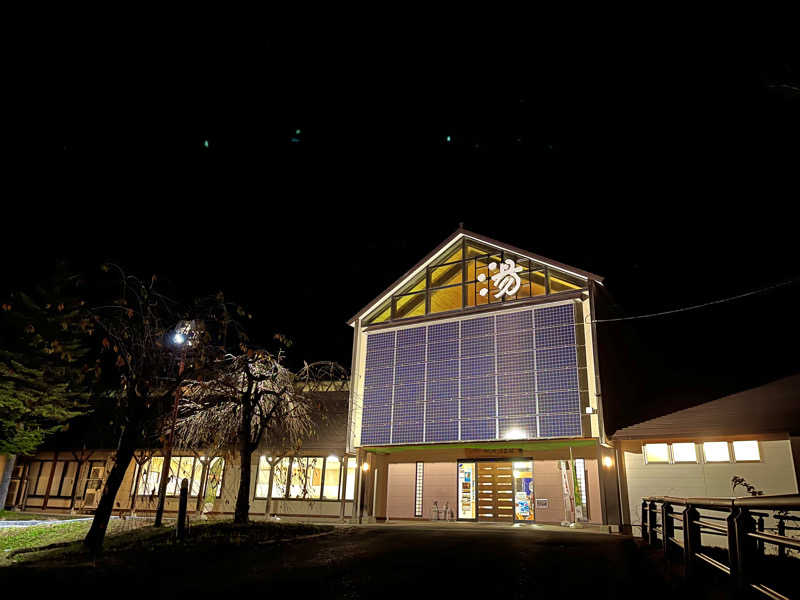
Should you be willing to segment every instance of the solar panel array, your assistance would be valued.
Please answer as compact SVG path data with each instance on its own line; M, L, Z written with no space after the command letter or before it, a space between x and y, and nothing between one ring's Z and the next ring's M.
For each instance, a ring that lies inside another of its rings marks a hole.
M361 445L374 445L483 440L570 437L581 436L580 367L574 308L572 303L482 317L476 317L368 335L362 417Z

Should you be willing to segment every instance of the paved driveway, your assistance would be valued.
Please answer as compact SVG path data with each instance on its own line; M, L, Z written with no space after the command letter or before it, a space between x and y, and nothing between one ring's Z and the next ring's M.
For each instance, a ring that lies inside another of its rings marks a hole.
M333 534L313 539L231 550L209 556L197 557L189 564L148 558L146 550L134 561L115 561L112 554L97 568L55 568L49 572L45 585L73 591L110 587L109 597L165 598L194 597L313 599L326 600L334 598L367 599L402 598L412 600L428 598L503 600L515 598L663 598L669 593L657 565L646 560L631 538L580 531L555 531L508 527L406 526L397 524L338 528Z
M450 598L454 599L479 598L490 600L543 597L547 594L562 598L643 598L648 574L656 578L648 584L655 584L649 598L666 596L666 588L658 568L645 560L631 538L578 531L545 531L528 528L493 527L379 526L342 531L314 542L288 544L273 560L255 561L240 587L256 594L262 582L270 581L270 588L280 595L321 598Z

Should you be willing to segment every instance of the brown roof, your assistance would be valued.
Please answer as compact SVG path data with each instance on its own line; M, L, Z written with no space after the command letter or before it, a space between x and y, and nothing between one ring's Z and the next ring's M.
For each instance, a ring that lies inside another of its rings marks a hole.
M324 406L323 410L313 416L316 423L316 431L314 435L303 443L303 449L309 450L313 449L338 450L343 452L346 447L346 439L349 396L348 391L339 391L323 392L313 392L309 394Z
M696 406L642 422L616 431L612 437L618 440L685 438L692 437L711 437L727 435L778 433L800 434L800 374L798 374Z
M573 272L595 281L602 282L603 277L595 274L530 252L462 228L458 229L412 267L349 320L348 324L353 325L355 321L368 311L390 291L401 284L404 280L416 271L426 262L460 236L464 235L485 243L502 248L540 262L543 262L564 270Z

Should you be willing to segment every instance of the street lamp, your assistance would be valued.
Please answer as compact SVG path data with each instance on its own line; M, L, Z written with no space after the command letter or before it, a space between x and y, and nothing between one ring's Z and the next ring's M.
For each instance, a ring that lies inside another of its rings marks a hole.
M176 424L178 407L181 394L181 388L179 384L174 393L175 398L173 407L170 432L164 452L164 459L159 484L159 498L153 527L161 527L165 505L166 491L172 455L172 448ZM180 371L182 373L187 350L192 345L190 340L192 329L192 322L179 322L171 338L172 345L181 350Z

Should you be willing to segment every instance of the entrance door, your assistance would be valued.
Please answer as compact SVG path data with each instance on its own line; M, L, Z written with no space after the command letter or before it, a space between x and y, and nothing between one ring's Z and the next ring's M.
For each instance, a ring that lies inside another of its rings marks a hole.
M505 521L512 522L514 518L514 504L513 471L511 462L501 462L494 461L477 463L478 472L477 477L477 514L478 521Z

